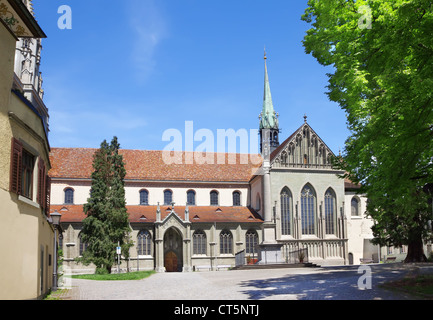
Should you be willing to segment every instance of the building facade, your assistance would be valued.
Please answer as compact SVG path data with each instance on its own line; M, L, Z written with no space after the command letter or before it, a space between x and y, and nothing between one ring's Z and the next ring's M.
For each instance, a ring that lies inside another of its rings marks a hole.
M162 151L121 150L127 173L125 180L126 199L132 232L131 237L135 244L130 251L130 261L122 263L124 268L128 262L131 269L155 269L159 271L192 271L201 267L213 270L233 266L235 253L246 248L251 257L257 256L255 245L261 240L260 227L263 221L259 214L249 206L249 182L252 172L258 167L250 164L218 164L215 153L215 164L165 164L162 160ZM65 266L73 272L88 272L86 267L75 263L74 259L80 255L87 245L80 241L80 233L84 217L83 206L89 196L91 181L92 162L95 149L53 149L51 153L52 168L50 172L51 179L51 211L57 210L62 216L63 237L62 242Z
M3 245L0 269L0 299L38 299L48 293L53 284L54 252L54 230L49 217L49 183L48 172L50 168L48 132L48 110L43 102L39 68L41 47L40 39L46 37L33 16L31 0L0 0L0 154L0 200L1 208L0 241Z
M202 153L178 152L179 161L166 162L162 151L121 150L127 173L125 180L126 199L134 245L127 260L122 262L122 267L134 270L153 269L159 272L227 269L234 266L236 253L245 250L245 260L261 263L284 263L291 252L308 248L308 261L323 265L340 265L360 262L364 259L371 259L371 221L364 216L366 199L356 193L358 187L339 177L344 173L333 168L330 159L334 154L308 123L306 116L300 127L283 142L279 142L278 114L274 111L265 56L265 92L259 126L261 155L249 155L249 162L241 161L241 154L206 154L207 161L200 161ZM55 210L62 214L63 237L62 242L65 266L72 273L84 273L92 271L92 267L85 267L73 261L86 249L86 244L80 241L80 233L84 216L83 207L90 193L93 154L97 149L52 149L51 156L51 211Z

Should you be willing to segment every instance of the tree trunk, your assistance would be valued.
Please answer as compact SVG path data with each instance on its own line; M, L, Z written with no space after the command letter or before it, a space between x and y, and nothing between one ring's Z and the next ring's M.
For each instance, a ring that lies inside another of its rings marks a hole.
M408 247L408 251L406 259L405 258L404 263L425 262L427 262L427 259L424 253L423 245L423 241L421 240L417 240L411 242Z

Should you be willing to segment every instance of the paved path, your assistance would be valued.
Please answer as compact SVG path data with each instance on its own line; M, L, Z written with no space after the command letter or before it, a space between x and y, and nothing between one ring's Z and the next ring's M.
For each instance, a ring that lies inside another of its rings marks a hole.
M159 273L145 279L137 281L95 281L72 279L72 300L218 300L348 300L391 300L414 299L404 294L379 288L379 284L402 277L419 268L413 265L389 264L387 265L371 265L371 289L360 290L358 286L359 277L369 275L364 272L360 274L357 266L287 269L222 271L215 272L167 273ZM365 280L363 284L369 284Z

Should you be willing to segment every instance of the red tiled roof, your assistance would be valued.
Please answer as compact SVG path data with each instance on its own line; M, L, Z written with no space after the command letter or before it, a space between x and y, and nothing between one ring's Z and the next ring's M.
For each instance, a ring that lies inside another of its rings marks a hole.
M240 223L238 222L251 223L251 222L260 223L264 220L253 209L246 207L229 207L207 206L191 206L189 209L189 221L194 223L207 222L233 222ZM80 222L86 218L82 205L55 205L50 208L51 213L56 210L62 215L61 222L66 223ZM127 210L130 222L143 222L154 223L156 220L156 216L157 206L127 206ZM160 206L161 212L161 220L163 220L171 213L171 206L164 205L166 206ZM175 206L175 212L183 221L185 218L185 206Z
M254 174L261 165L262 160L260 155L247 155L248 159L247 164L241 164L241 154L221 154L213 153L209 154L214 160L213 164L206 163L202 164L194 162L193 164L186 164L185 157L200 154L189 152L179 152L181 164L165 164L163 157L163 151L125 150L118 151L123 157L127 174L125 179L130 180L176 181L247 182L252 178ZM52 167L49 174L52 178L60 178L85 179L90 178L93 171L93 156L97 149L75 148L52 148L50 155L50 159ZM226 160L221 164L218 157L221 157ZM235 161L230 160L233 155ZM259 162L255 165L253 162Z
M360 189L362 185L354 183L350 180L347 178L346 177L344 181L345 185L345 188L346 190L351 189Z

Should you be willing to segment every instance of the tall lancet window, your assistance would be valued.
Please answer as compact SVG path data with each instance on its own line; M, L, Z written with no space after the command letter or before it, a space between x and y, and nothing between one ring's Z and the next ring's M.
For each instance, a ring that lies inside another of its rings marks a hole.
M313 189L310 185L306 185L303 189L301 193L301 208L302 230L302 234L307 235L315 235L315 227L316 205L316 197L315 193Z
M258 239L258 235L256 231L254 230L249 230L246 234L245 238L246 242L246 251L245 249L246 254L251 255L252 255L253 258L257 252Z
M223 230L220 234L220 254L232 254L233 250L233 237L230 231L226 230Z
M138 255L151 255L151 251L152 243L151 235L148 230L141 230L137 237L137 249Z
M193 237L193 254L196 255L206 255L207 249L206 239L206 235L203 230L198 230L194 232Z
M286 186L281 192L280 196L281 208L281 227L282 235L291 235L291 228L292 206L292 195L290 191Z
M334 234L335 232L335 228L336 206L336 197L334 192L332 189L328 189L325 194L324 208L325 216L325 230L326 234Z

